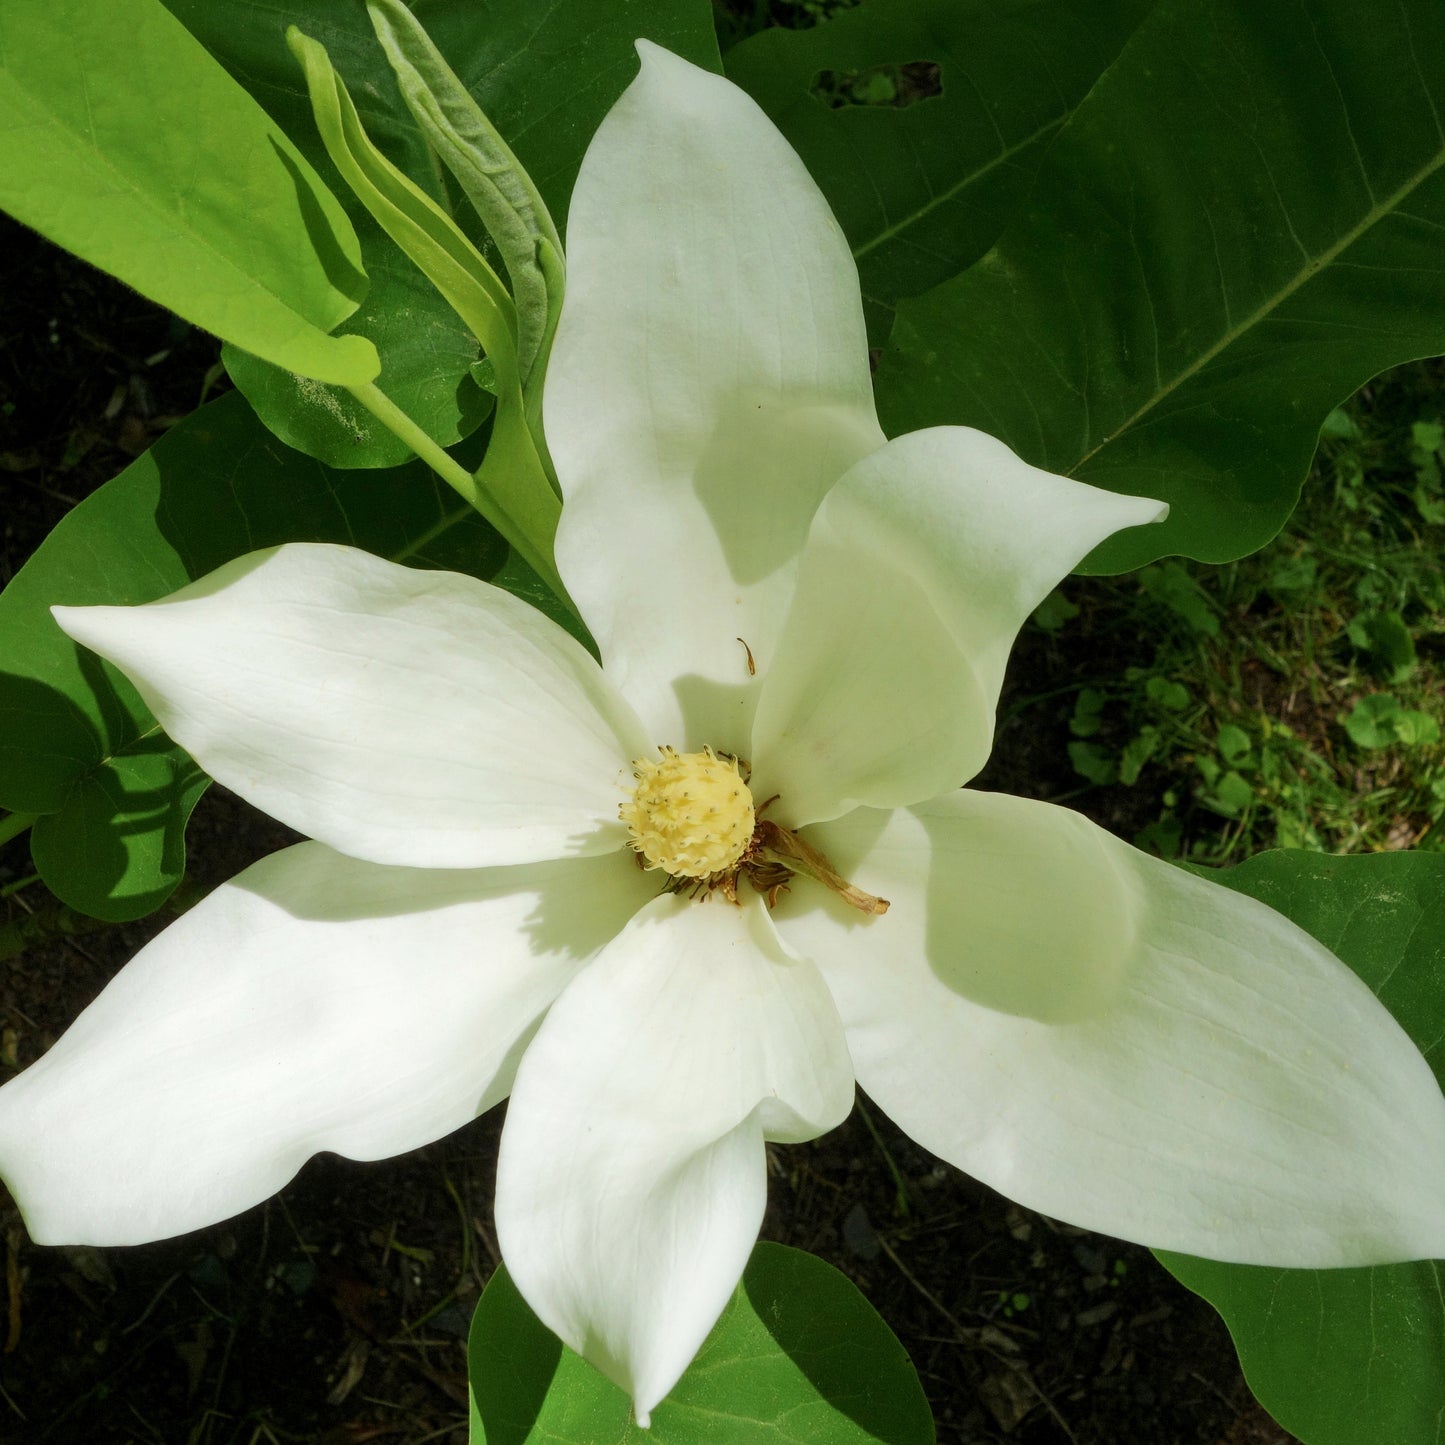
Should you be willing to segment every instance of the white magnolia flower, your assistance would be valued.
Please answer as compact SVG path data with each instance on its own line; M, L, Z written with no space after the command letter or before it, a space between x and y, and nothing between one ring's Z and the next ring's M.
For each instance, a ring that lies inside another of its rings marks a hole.
M847 1116L855 1080L920 1143L1027 1206L1105 1233L1220 1259L1320 1268L1445 1254L1445 1103L1424 1060L1367 989L1326 950L1269 908L1139 853L1062 808L961 788L985 761L1007 648L1028 611L1097 541L1162 509L1037 471L984 434L946 427L885 441L874 414L856 273L836 223L794 154L751 102L728 83L644 44L642 69L589 148L570 209L569 290L546 391L548 435L565 492L558 564L600 647L603 665L512 595L462 576L408 570L340 546L289 546L245 557L158 604L56 611L66 631L124 669L170 734L225 785L314 839L249 867L145 947L47 1055L0 1091L0 1165L38 1242L130 1243L206 1226L264 1199L319 1149L372 1160L435 1140L511 1094L496 1191L499 1240L520 1290L548 1326L632 1393L643 1420L692 1358L741 1274L765 1209L764 1140L809 1140Z

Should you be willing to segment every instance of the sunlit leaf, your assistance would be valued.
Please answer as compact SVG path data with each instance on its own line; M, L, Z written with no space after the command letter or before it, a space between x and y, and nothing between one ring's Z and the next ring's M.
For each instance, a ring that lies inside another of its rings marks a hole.
M341 207L304 158L262 110L155 0L8 0L0 16L0 207L194 323L290 370L329 381L357 384L372 380L380 366L373 347L361 338L327 335L355 310L366 289L358 241Z

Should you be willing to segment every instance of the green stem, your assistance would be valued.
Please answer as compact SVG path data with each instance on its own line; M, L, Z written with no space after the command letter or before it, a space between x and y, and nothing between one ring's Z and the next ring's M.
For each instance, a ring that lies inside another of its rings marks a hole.
M575 611L550 555L550 546L543 546L516 523L492 494L477 484L476 478L457 462L399 407L372 382L346 388L351 395L396 436L407 443L424 462L492 525L569 608Z
M894 1212L896 1217L905 1218L911 1216L911 1203L906 1179L893 1157L863 1100L859 1097L856 1101L857 1110L874 1142L883 1157L893 1179L895 1190Z
M15 812L9 814L0 820L0 846L22 834L33 825L40 815Z
M408 444L442 479L446 481L475 509L492 521L492 517L469 472L457 462L399 407L372 382L346 388L349 392L395 435ZM493 521L499 531L504 531L501 524Z

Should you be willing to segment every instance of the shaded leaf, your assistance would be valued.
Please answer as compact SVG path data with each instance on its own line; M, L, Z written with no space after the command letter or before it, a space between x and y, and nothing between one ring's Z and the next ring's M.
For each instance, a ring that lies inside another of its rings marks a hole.
M1120 534L1093 552L1084 570L1119 571L1171 551L1222 562L1263 546L1293 508L1322 423L1341 399L1389 365L1445 351L1445 129L1445 8L1430 0L1380 6L1368 0L1161 0L1050 147L1031 194L993 250L968 273L903 306L878 378L881 411L891 434L941 422L978 425L1001 437L1033 463L1115 490L1164 499L1174 508L1165 523Z
M1070 0L1038 0L1001 6L991 0L911 0L887 5L864 4L811 29L766 29L727 52L726 74L757 100L801 156L832 206L857 257L874 340L884 340L894 304L950 278L985 252L1024 197L1046 146L1148 10L1151 0L1096 0L1085 8ZM938 65L941 93L901 110L857 105L834 110L813 91L820 72L855 73L922 61Z
M49 614L51 604L133 604L157 599L248 550L290 540L347 542L407 563L489 575L504 559L501 540L420 463L386 471L335 473L279 443L232 392L183 421L120 475L70 512L0 595L0 807L46 815L34 826L34 856L45 882L66 904L105 919L138 917L156 906L179 880L184 861L183 826L202 784L191 760L159 732L153 718L123 675L64 636Z
M467 382L466 371L477 359L477 341L417 269L391 246L372 245L380 231L369 218L358 222L358 231L369 248L370 292L348 326L373 341L387 361L386 394L436 442L447 447L470 435L491 412L492 403ZM399 466L413 457L410 446L385 427L345 389L295 375L228 344L221 354L229 376L269 428L286 444L337 468Z
M1378 673L1391 683L1403 682L1414 670L1417 659L1414 638L1399 611L1374 610L1357 615L1348 625L1347 633L1354 646L1368 654Z

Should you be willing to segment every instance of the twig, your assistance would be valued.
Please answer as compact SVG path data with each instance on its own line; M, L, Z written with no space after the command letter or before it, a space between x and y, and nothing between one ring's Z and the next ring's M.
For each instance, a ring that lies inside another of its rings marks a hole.
M1005 1366L1021 1380L1053 1419L1071 1445L1078 1445L1077 1438L1068 1423L1029 1371L1019 1362L1002 1353L982 1338L982 1331L964 1326L917 1278L880 1234L878 1241L884 1251L906 1279L918 1292L954 1329L960 1342L974 1344L983 1349L1001 1364Z
M0 927L0 962L16 956L30 946L58 938L97 932L113 926L107 922L90 917L59 903L53 906L13 919Z
M895 1214L901 1218L908 1218L912 1212L906 1180L881 1135L866 1105L861 1097L856 1102L857 1110L874 1142L886 1162L895 1186Z

